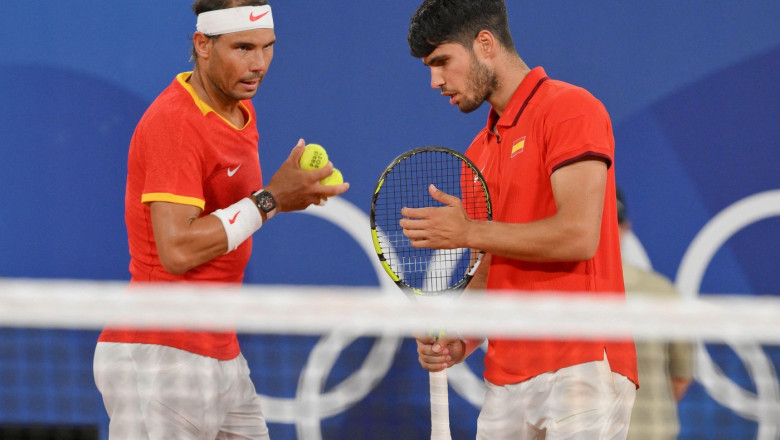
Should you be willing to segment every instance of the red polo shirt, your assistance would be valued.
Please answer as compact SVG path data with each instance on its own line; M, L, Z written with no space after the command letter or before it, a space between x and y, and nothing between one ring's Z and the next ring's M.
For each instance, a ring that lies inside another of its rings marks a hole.
M476 137L466 154L483 172L491 194L495 222L526 223L550 217L557 212L550 177L558 169L579 160L602 160L608 164L608 175L599 244L595 257L586 261L560 262L530 262L492 255L486 288L493 294L510 294L516 291L544 294L552 292L581 295L624 295L615 198L614 141L610 119L603 105L586 90L563 82L549 79L541 67L536 67L523 79L501 117L491 108L487 125ZM517 383L543 373L586 362L603 359L605 349L612 369L637 383L636 359L633 341L551 340L508 340L491 337L485 361L485 378L497 385ZM494 125L497 134L490 130Z
M247 122L241 127L234 126L201 100L188 82L192 72L185 72L177 76L149 107L136 128L130 144L126 193L125 216L129 240L131 284L171 282L211 282L223 284L241 284L252 249L252 238L247 239L236 250L215 258L180 275L174 275L166 271L161 264L151 224L150 203L158 201L196 206L202 210L201 216L209 215L215 210L232 205L263 186L258 150L258 134L254 109L250 100L241 101L240 105ZM98 339L103 342L142 343L164 345L223 360L236 358L240 351L236 333L180 330L169 331L105 328Z

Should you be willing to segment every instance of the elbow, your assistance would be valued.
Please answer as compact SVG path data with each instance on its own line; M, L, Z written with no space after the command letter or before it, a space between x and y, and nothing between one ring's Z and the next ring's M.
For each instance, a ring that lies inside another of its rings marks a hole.
M594 240L582 240L584 241L579 247L576 252L576 256L578 261L586 261L592 259L595 255L597 251L598 247L598 237Z
M598 249L600 237L599 231L593 232L588 228L576 227L570 233L569 247L567 245L567 255L564 259L571 261L586 261L592 259L595 255Z
M184 256L183 254L173 251L169 252L161 253L159 255L160 262L165 270L173 275L181 275L183 274L192 268L188 260Z
M189 270L189 269L183 266L175 266L167 265L163 264L164 269L168 272L173 275L178 276L182 275Z

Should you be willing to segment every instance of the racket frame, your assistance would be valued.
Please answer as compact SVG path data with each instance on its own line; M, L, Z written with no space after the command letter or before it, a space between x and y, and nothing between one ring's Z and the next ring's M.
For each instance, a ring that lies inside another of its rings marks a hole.
M395 272L387 260L381 246L375 216L375 212L378 196L384 185L388 174L392 172L394 168L404 161L418 154L432 151L445 153L455 156L473 171L482 190L485 194L487 221L492 220L492 205L489 192L484 177L481 172L473 162L463 154L455 150L440 146L423 146L406 151L395 157L385 169L379 179L373 192L370 213L370 223L374 247L381 264L385 271L398 286L408 295L412 298L416 295L425 296L435 296L446 295L458 292L465 288L471 280L482 262L485 252L477 249L475 261L459 281L445 289L435 290L423 290L412 286Z

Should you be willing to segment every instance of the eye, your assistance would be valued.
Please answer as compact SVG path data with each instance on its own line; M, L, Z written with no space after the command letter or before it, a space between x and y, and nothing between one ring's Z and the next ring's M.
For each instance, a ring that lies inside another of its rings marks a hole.
M241 51L249 51L254 49L254 45L249 43L238 43L235 45L235 49Z
M449 59L447 58L437 58L432 64L432 66L437 67L442 67L446 65L448 63Z

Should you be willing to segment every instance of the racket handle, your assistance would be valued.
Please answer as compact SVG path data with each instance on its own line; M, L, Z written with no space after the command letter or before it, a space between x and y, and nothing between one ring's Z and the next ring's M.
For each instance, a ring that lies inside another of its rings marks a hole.
M448 399L448 386L446 369L439 372L430 372L430 389L431 411L431 440L451 440L449 420Z

